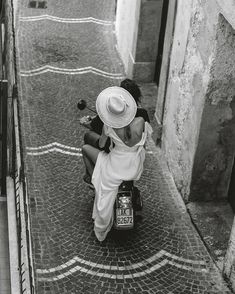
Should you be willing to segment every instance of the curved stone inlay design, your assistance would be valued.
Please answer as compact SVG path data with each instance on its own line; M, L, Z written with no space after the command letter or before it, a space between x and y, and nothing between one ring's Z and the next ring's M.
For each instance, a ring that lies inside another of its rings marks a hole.
M120 279L137 278L148 274L159 269L167 264L171 265L178 268L189 271L200 272L208 272L208 269L206 267L206 263L202 260L192 260L177 256L170 253L164 250L160 250L160 251L151 257L147 259L137 263L125 266L117 266L100 264L84 260L76 256L69 261L63 264L53 268L47 269L37 269L37 274L42 275L50 275L56 272L69 268L68 270L55 276L43 277L38 278L39 281L54 281L62 279L78 271L91 275L96 276L104 277L112 279ZM134 271L131 273L122 273L126 271ZM142 267L144 266L149 268L143 270ZM72 267L75 263L79 263L81 265L76 265ZM152 264L155 262L160 259L161 259L158 263ZM117 274L118 271L121 274Z
M47 154L53 152L57 152L62 153L67 155L78 156L82 156L81 149L81 148L74 147L65 145L55 142L45 145L36 147L26 147L27 153L27 155L36 156ZM145 152L148 154L153 154L153 152L148 150Z
M93 23L103 25L112 25L115 23L112 21L108 21L97 19L92 17L82 18L62 18L50 15L44 14L46 15L30 16L26 16L28 17L22 16L20 17L20 21L29 22L36 21L47 20L64 23Z
M51 152L57 152L62 153L67 155L80 156L78 157L82 156L81 149L82 148L78 148L65 145L55 142L53 142L53 143L41 146L35 147L26 147L27 153L27 155L31 155L34 156L40 155L47 154Z
M25 77L29 76L33 76L43 74L49 72L57 73L62 74L76 75L81 74L91 73L105 77L115 79L123 79L124 77L122 73L109 73L96 68L91 66L81 68L73 69L60 68L48 65L47 65L31 70L21 70L20 73L21 76Z

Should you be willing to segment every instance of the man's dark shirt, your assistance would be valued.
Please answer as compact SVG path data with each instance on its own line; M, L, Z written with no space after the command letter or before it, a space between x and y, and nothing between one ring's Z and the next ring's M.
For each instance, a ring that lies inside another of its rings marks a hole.
M103 126L103 122L101 120L98 115L94 118L93 118L90 125L92 130L93 131L101 135ZM144 120L148 122L150 122L149 117L147 112L148 111L143 108L137 108L136 116L134 117L143 117Z

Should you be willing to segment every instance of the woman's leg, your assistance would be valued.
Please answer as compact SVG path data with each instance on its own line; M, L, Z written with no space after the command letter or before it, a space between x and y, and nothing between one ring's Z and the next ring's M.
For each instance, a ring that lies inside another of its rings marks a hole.
M94 168L98 155L100 151L99 149L93 147L93 146L87 144L82 147L82 151L84 163L86 167L86 170L90 176L91 178Z

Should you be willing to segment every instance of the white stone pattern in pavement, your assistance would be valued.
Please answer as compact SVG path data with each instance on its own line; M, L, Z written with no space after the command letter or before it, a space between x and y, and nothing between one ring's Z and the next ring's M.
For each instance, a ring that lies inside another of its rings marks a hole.
M74 75L91 73L102 76L107 78L116 79L120 79L120 80L124 79L124 77L122 73L112 73L106 72L91 66L83 67L84 68L71 69L61 68L48 65L46 65L39 68L34 69L30 70L21 70L19 74L23 77L33 76L42 74L50 72L53 73L65 74L70 75Z
M73 147L65 145L55 142L53 142L53 143L41 146L35 147L28 147L26 148L27 152L27 155L30 155L35 156L47 154L53 152L57 152L68 155L75 156L82 156L81 149L82 148Z
M64 23L93 23L101 25L112 25L115 23L111 21L102 20L91 17L83 18L62 18L50 15L44 14L46 15L30 16L26 17L22 16L20 17L20 21L29 22L36 21L47 20Z
M26 147L27 153L27 155L34 156L38 156L50 153L55 152L61 153L67 155L76 156L80 157L81 155L82 157L81 148L74 147L65 145L60 143L54 142L49 144L36 147ZM149 150L147 150L146 153L149 154L153 154L153 151Z
M208 272L208 269L206 267L206 263L202 260L192 260L177 256L168 252L164 250L160 250L160 251L149 258L137 263L124 266L119 266L100 264L84 260L76 256L69 261L63 264L53 268L47 269L36 269L37 274L42 275L49 275L49 277L39 277L38 280L41 281L53 281L60 280L66 277L71 275L75 272L79 271L94 276L105 277L111 279L117 279L121 280L130 278L131 279L141 277L151 273L155 271L168 264L170 265L184 270L198 272ZM54 276L51 276L53 273L67 269L68 268L70 269ZM123 274L123 271L133 271L133 273ZM141 268L147 264L148 268L143 270ZM72 265L76 264L78 263L81 265L76 265L72 267ZM156 263L158 259L162 259L160 261ZM100 269L105 272L99 272ZM117 274L118 271L121 274Z

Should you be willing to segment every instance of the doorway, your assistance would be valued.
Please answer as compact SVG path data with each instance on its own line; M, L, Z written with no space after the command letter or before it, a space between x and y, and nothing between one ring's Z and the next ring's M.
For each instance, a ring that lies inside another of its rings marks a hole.
M156 62L155 69L155 73L154 80L158 86L159 83L161 68L163 52L164 42L166 28L168 11L169 1L170 0L164 0L163 3L161 20L161 24L159 36L158 47Z

